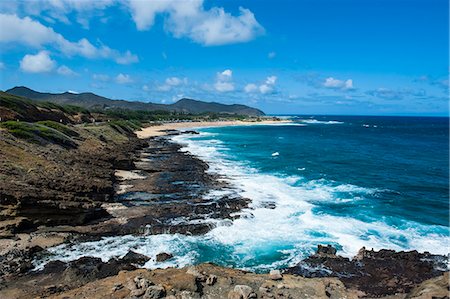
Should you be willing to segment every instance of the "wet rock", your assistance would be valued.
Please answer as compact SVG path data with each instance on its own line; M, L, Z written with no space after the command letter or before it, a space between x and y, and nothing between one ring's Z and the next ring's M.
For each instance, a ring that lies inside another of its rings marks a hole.
M147 288L143 297L145 299L158 299L164 297L165 293L166 293L164 287L159 285L152 285L154 286L150 286Z
M173 258L173 255L169 253L162 252L162 253L157 254L156 257L156 261L159 262L163 262L172 258Z
M337 251L336 248L335 248L331 245L324 246L319 244L317 249L316 254L320 256L335 256Z
M445 271L441 267L446 257L433 255L426 253L419 253L416 251L402 252L396 252L392 250L382 250L378 251L361 249L353 260L336 255L331 254L327 247L321 247L321 254L316 254L304 260L297 265L286 270L286 273L290 273L300 275L307 277L339 277L342 282L349 288L357 289L371 296L393 295L397 293L407 293L415 286L428 279L441 275Z
M181 132L184 134L189 134L198 135L199 133L199 132L191 130L189 130Z
M140 254L130 250L121 260L121 261L132 264L144 265L150 258L142 254Z
M270 279L275 280L281 280L283 277L280 271L281 270L271 270L269 274Z

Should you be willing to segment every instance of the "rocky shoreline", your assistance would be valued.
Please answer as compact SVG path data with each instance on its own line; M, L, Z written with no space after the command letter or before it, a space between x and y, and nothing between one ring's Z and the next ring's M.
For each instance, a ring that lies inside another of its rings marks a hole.
M159 269L151 271L139 268L149 259L166 259L172 257L167 252L154 257L142 256L131 251L122 258L103 262L97 258L86 257L67 263L56 261L50 262L41 271L34 271L32 262L37 256L46 254L46 248L65 243L99 239L106 236L175 233L190 235L201 235L213 228L216 222L235 219L243 208L247 207L249 200L228 192L224 195L206 196L212 191L230 190L219 176L207 173L208 165L190 154L180 151L180 146L163 136L139 140L134 134L113 132L91 133L80 129L80 139L75 149L66 149L56 145L30 146L10 136L2 136L3 176L9 178L0 184L2 210L0 248L0 298L32 298L36 297L69 298L306 298L354 298L362 297L411 298L445 298L448 287L448 275L445 257L432 255L427 253L361 250L356 258L348 259L336 255L336 250L330 247L319 247L317 253L294 267L270 274L257 274L206 264L180 269ZM9 151L21 149L20 154L31 158L19 163L22 173L10 165L19 162ZM179 131L167 131L166 135L177 135ZM194 130L184 134L196 134Z

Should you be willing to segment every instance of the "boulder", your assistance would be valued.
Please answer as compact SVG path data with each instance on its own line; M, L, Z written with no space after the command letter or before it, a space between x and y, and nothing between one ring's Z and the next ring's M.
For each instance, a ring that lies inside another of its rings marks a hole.
M150 286L147 288L143 297L145 299L157 299L161 298L165 296L165 290L163 286L157 285L152 285L154 286Z
M334 256L336 255L337 250L333 246L329 244L326 246L320 245L319 243L316 253L317 255Z
M255 298L253 291L251 287L246 285L236 285L234 288L234 290L228 294L228 298L231 299L238 298L246 299L251 298ZM232 297L230 298L230 293Z
M172 258L173 258L173 255L169 253L162 252L162 253L157 254L156 257L156 261L159 262L163 262Z
M281 280L283 277L280 271L281 270L271 270L269 274L270 279L275 280Z
M126 262L131 264L144 265L150 258L142 254L140 254L130 250L121 260L121 261Z
M211 286L215 284L217 280L217 276L213 275L209 275L206 280L206 284Z

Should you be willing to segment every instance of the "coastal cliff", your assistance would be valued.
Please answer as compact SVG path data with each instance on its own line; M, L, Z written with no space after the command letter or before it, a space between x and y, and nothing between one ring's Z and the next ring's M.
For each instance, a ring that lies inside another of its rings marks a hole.
M161 234L193 236L206 234L219 223L230 222L242 216L238 213L251 204L248 199L225 192L229 187L221 176L208 171L210 165L183 150L169 138L183 134L198 134L194 131L167 130L164 136L140 139L132 132L140 128L138 124L124 120L113 120L81 110L65 111L56 106L44 107L17 99L14 103L24 105L12 110L10 105L4 109L15 120L3 122L0 131L0 202L1 206L0 231L0 298L7 298L217 298L398 298L446 298L448 289L447 257L413 251L407 252L362 250L353 258L342 257L332 246L319 246L317 252L294 266L259 274L206 263L186 267L149 270L140 268L150 263L153 268L166 267L164 262L179 258L172 253L161 251L151 255L138 254L132 250L108 260L83 255L62 261L51 250L57 246L99 241L105 237L128 236L142 237ZM91 122L92 118L101 119L105 121ZM210 190L217 191L211 196Z

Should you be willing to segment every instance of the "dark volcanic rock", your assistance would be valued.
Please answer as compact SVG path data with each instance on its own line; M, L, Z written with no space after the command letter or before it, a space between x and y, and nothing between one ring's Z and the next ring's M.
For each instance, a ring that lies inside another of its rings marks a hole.
M334 256L335 256L337 251L336 248L335 248L331 245L324 246L319 244L317 249L316 254L320 256L322 255L329 256L327 255Z
M137 253L131 250L120 260L123 262L129 263L132 264L144 265L150 258L142 254Z
M223 190L229 187L220 180L218 176L207 172L209 165L186 152L180 151L181 145L172 142L166 137L159 137L148 140L148 146L142 150L141 159L135 162L136 167L145 178L141 179L133 179L122 181L123 185L132 185L128 192L116 197L116 201L123 203L131 211L139 209L130 219L118 229L113 230L122 234L145 234L178 233L195 235L204 234L215 226L210 219L233 219L232 214L246 207L248 203L247 199L241 197L229 189L229 194L216 196L205 196L212 190ZM127 217L126 211L120 217Z
M362 248L356 257L352 260L343 257L330 254L330 246L319 246L318 252L295 266L286 270L286 273L295 274L307 277L339 277L347 287L358 289L372 296L390 295L397 293L404 293L408 292L415 286L428 279L442 275L444 272L441 266L445 267L446 257L433 255L426 253L419 253L416 251L402 252L397 252L393 250L385 250L375 251ZM331 252L335 252L332 247Z
M158 262L162 262L170 259L173 258L173 255L168 253L163 252L156 255L156 261Z

